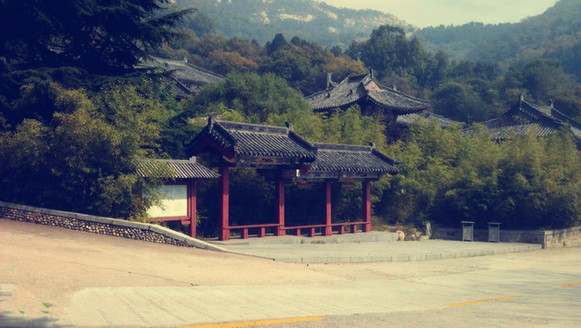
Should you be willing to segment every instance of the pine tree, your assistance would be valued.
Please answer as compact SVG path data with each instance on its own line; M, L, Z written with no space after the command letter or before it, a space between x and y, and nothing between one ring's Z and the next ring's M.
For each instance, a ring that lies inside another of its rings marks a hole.
M164 10L171 0L110 0L106 1L90 0L2 0L0 6L0 56L11 63L26 67L61 66L76 66L84 68L91 72L114 72L132 67L148 50L177 35L171 28L192 9L169 13Z

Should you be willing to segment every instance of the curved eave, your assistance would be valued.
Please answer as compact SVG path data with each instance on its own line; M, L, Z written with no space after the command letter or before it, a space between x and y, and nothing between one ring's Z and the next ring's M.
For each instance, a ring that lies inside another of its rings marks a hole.
M326 111L337 108L347 108L365 99L367 95L363 94L354 93L353 95L345 96L336 96L328 98L330 99L339 99L341 98L345 101L337 101L331 102L326 100L326 95L333 90L327 90L306 99L313 109L314 112L321 112Z
M313 105L313 111L317 113L322 112L323 112L339 108L339 109L344 108L348 108L359 102L362 99L358 99L356 100L351 102L347 102L339 105L326 106L322 107L316 107L316 109Z
M386 104L376 99L370 94L368 97L368 100L380 108L393 111L398 115L415 114L427 110L431 108L431 106L429 103L421 102L422 105L420 106L407 107L390 105L391 104Z
M398 174L400 172L395 168L384 168L380 169L362 168L358 168L339 166L325 166L321 167L317 166L318 167L310 167L309 172L315 173L320 172L337 174L335 175L340 176L346 175L349 176L355 176L366 177L366 175L371 174L383 175L388 173L394 175Z
M377 178L387 173L394 174L398 174L398 163L392 159L378 151L373 147L367 146L347 145L327 144L315 143L314 146L317 147L317 160L309 166L309 170L315 175L323 173L329 176L335 176L339 177L344 176L364 178L369 178L373 176Z

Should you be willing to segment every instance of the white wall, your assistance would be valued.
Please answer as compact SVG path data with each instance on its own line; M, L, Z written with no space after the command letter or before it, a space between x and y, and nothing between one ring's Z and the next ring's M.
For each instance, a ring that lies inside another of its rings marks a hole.
M153 206L148 210L148 214L153 218L160 217L166 217L187 216L187 185L162 185L159 190L162 196L162 206Z

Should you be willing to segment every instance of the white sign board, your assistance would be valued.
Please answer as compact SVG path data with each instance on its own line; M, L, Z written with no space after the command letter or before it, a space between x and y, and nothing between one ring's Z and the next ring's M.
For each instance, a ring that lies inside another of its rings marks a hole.
M161 195L161 202L162 206L153 206L148 209L148 213L152 218L161 217L183 217L187 216L187 185L164 185L159 188Z

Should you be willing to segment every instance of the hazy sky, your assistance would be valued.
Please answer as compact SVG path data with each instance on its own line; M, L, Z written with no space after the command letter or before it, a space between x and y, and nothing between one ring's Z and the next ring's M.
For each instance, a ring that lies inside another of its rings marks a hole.
M333 6L357 9L373 9L392 14L408 23L419 27L445 25L460 25L474 21L493 24L511 22L517 22L527 17L541 14L547 9L555 4L558 0L319 0Z

